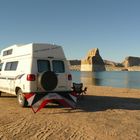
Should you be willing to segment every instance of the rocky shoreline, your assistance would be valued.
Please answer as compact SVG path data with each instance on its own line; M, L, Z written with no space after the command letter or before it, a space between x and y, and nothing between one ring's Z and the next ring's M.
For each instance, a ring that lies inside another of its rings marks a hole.
M105 65L105 71L140 71L140 66L133 66L125 68L124 66L117 66L109 65ZM70 70L75 71L81 71L81 65L77 64L79 65L73 64L75 65L70 64L70 66L69 64ZM71 61L72 61L72 60L71 59Z
M126 57L123 62L119 63L113 61L107 60L102 59L101 54L100 56L99 49L97 48L93 48L95 49L91 49L87 54L84 59L80 60L69 60L69 62L70 70L79 71L97 71L95 72L102 71L140 71L140 57L130 56Z
M106 64L105 69L106 67L106 71L140 71L140 66L138 66L128 67L126 70L125 67L117 67L107 66ZM81 65L70 65L70 70L73 71L82 71L80 70L81 66Z

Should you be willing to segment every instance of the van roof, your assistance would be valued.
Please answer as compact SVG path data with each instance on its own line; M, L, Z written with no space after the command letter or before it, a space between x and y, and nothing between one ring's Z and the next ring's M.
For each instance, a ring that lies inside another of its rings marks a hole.
M29 43L27 44L14 44L10 46L3 49L2 50L2 51L6 50L17 47L30 46L44 45L47 46L45 45L49 46L62 47L60 46L55 44L43 43Z
M57 45L45 43L31 43L29 44L18 44L17 46L17 44L10 46L6 48L1 51L1 59L4 58L8 58L17 56L28 55L26 54L31 55L37 57L44 57L42 56L47 57L45 56L49 57L50 56L51 58L51 54L54 58L65 58L65 57L62 47Z

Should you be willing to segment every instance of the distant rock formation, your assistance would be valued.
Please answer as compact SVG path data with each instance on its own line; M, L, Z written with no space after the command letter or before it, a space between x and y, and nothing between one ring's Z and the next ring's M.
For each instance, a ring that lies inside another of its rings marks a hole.
M125 60L121 63L114 62L109 60L104 60L98 64L103 64L103 65L98 65L96 64L95 66L94 61L92 65L92 60L96 60L95 59L95 58L93 59L91 58L94 56L101 56L97 54L99 54L99 50L94 52L93 51L92 55L87 55L86 59L84 60L82 60L82 67L81 64L81 60L69 60L69 64L70 70L78 71L82 70L83 71L101 71L105 69L107 71L140 71L140 57L134 57L130 56L125 58ZM103 67L100 67L104 65L106 67L102 69L101 68ZM97 60L96 63L98 62ZM86 61L86 66L85 64ZM100 69L96 69L99 68L100 68ZM96 58L98 60L97 57ZM102 63L104 62L104 64Z
M81 60L69 60L70 65L81 65Z
M136 57L130 56L128 58L127 56L122 64L124 65L125 69L126 68L134 66L140 66L140 57Z
M123 68L124 70L123 64L122 63L118 63L108 60L104 60L106 71L122 71Z
M75 71L80 71L81 67L81 60L77 60L76 59L72 60L68 60L69 64L69 66L70 70Z
M85 59L83 60L81 60L81 71L105 71L105 66L104 62L99 53L99 49L97 48L90 50L87 55Z
M105 65L108 65L114 67L123 67L123 64L122 63L118 63L108 60L104 60Z

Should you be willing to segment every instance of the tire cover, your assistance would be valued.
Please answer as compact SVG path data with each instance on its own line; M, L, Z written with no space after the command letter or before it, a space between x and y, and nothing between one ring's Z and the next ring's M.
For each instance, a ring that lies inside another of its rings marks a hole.
M58 81L57 77L55 73L51 71L48 71L44 72L39 75L39 80L38 78L39 84L41 87L42 88L47 91L54 90L56 88Z

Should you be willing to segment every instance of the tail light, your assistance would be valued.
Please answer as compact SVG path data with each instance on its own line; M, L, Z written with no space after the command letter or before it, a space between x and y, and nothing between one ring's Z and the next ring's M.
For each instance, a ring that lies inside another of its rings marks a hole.
M72 79L72 75L70 74L68 74L68 80L71 81Z
M35 75L33 74L28 74L27 77L27 81L35 81Z

